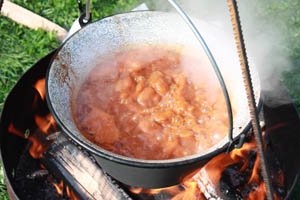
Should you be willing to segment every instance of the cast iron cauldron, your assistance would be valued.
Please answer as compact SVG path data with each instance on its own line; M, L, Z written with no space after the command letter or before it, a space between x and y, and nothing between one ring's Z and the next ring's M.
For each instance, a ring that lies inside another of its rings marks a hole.
M112 153L92 143L82 136L73 119L70 105L72 94L78 90L79 86L98 60L103 56L117 51L130 45L149 44L153 45L158 44L175 45L185 47L190 47L199 50L199 55L205 59L204 53L200 45L185 23L176 14L170 13L151 11L144 11L140 12L132 12L108 17L90 24L80 30L65 42L57 52L50 65L47 75L47 100L49 107L57 122L61 127L65 133L77 143L92 154L103 169L114 178L128 185L149 188L159 188L178 184L187 175L203 165L212 157L224 151L229 146L229 141L227 137L208 150L194 155L176 159L164 160L146 160L130 158ZM237 57L230 57L230 52L235 52L235 48L229 44L234 45L234 41L228 37L222 38L216 38L212 35L223 30L221 30L207 23L200 21L196 21L196 23L216 59L225 78L225 81L230 92L230 96L236 110L234 118L233 136L236 142L250 127L250 120L246 96L243 85ZM260 93L257 74L255 70L251 70L256 98L258 101ZM216 43L216 39L220 39L229 45L224 47L224 44ZM223 58L228 55L227 59Z

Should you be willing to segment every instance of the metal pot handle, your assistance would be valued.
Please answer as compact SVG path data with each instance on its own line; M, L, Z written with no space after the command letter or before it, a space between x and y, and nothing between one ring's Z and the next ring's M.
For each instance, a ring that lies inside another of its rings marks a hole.
M168 1L182 18L186 23L194 34L197 39L203 48L214 70L220 84L225 100L227 108L228 116L229 120L228 137L229 142L228 145L226 153L230 151L232 147L237 148L241 148L243 144L245 139L245 135L243 134L242 133L240 137L237 145L235 141L234 142L233 133L233 116L231 103L227 87L215 59L210 50L204 39L197 28L192 21L188 15L179 5L175 0L168 0Z
M225 82L217 64L215 60L206 43L202 37L200 33L193 23L189 17L174 0L168 0L169 2L175 9L184 20L191 29L194 34L199 41L206 53L213 67L218 79L225 97L229 120L229 124L228 137L229 143L227 148L227 152L229 152L232 147L236 148L240 148L243 144L245 139L245 135L241 134L240 138L239 139L238 144L235 144L235 142L233 138L233 117L231 104L230 99ZM91 2L90 0L86 0L85 10L82 3L82 0L77 0L79 10L81 14L79 18L79 23L81 27L82 28L88 24L92 21L91 6Z
M82 28L88 24L92 21L91 5L91 1L90 0L86 0L85 10L84 8L81 0L77 0L78 7L80 12L79 23L81 27Z
M4 1L2 0L0 0L0 11L1 11L3 4Z

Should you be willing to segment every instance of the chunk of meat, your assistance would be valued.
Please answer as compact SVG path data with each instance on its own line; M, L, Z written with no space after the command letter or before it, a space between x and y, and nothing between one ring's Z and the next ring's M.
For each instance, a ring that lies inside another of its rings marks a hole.
M129 90L133 88L134 86L134 82L130 76L127 76L122 79L117 81L116 85L115 89L116 87L116 91L120 91Z
M227 133L227 114L223 96L220 89L207 88L207 83L204 74L198 74L202 78L197 80L197 84L191 81L185 69L191 69L191 66L198 66L195 58L181 63L181 58L186 59L190 57L175 49L168 47L152 47L148 46L132 48L119 52L102 60L97 67L91 71L82 85L74 101L72 108L76 124L85 137L96 144L109 151L126 156L143 159L152 159L159 160L176 158L195 154L206 150L224 138ZM195 73L192 77L199 77Z
M91 107L90 112L86 116L81 122L79 122L83 130L88 133L89 138L92 138L95 142L99 144L108 143L113 143L117 140L119 139L120 133L114 121L114 117L110 115L102 110L96 107Z
M138 94L137 101L141 106L146 107L150 107L155 105L159 102L160 98L155 91L155 90L150 87L146 87L139 95Z
M168 89L168 85L166 81L164 80L163 76L164 76L161 72L157 71L154 71L150 76L148 81L150 86L160 95L163 96L167 93Z

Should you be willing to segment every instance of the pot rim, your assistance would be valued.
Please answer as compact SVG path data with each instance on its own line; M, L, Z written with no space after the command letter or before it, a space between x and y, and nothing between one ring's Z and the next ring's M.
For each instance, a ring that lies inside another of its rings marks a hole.
M84 136L83 139L78 137L71 131L67 127L59 118L52 105L50 96L48 91L49 81L49 75L51 68L52 64L60 51L68 41L74 37L75 35L84 30L90 25L98 22L112 17L125 15L135 13L168 13L161 11L150 11L146 10L144 11L134 11L126 12L118 14L110 15L106 17L102 18L88 24L82 28L78 30L72 35L64 41L56 51L51 60L48 67L46 74L46 99L49 109L55 120L64 133L68 136L78 144L88 151L95 155L111 161L126 165L144 168L165 168L169 167L180 166L211 158L220 153L225 151L228 147L230 143L227 136L223 138L220 142L206 150L195 154L183 157L163 160L150 160L140 159L128 157L111 152L100 147L95 145L95 146L90 145L88 140ZM245 127L241 130L239 134L233 135L233 143L236 143L239 139L241 135L246 133L250 130L251 126L250 120ZM257 106L257 110L260 111L262 106L261 96L259 95Z

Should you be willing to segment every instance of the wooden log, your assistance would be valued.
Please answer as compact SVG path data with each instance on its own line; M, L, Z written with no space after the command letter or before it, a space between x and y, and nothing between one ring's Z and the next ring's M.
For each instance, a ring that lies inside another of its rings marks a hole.
M118 186L110 177L106 175L96 163L90 158L88 154L81 150L67 139L63 134L58 134L58 135L53 145L45 152L44 157L42 161L47 169L58 178L63 178L73 190L81 199L112 200L130 200L131 198L127 195L125 191Z
M38 29L42 29L49 32L55 32L57 33L57 37L61 42L67 35L67 31L63 28L47 19L44 18L26 9L11 2L7 0L4 0L3 6L1 10L1 14L18 23L19 24L23 25L35 30Z

